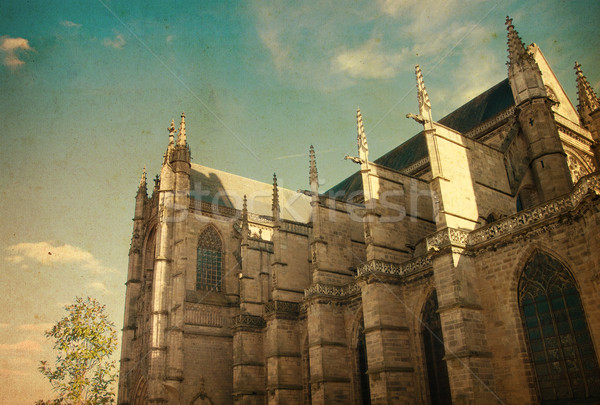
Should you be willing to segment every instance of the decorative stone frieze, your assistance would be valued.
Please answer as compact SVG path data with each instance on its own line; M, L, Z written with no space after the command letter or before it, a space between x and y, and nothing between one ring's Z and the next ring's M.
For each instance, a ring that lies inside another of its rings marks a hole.
M494 239L539 223L543 221L572 210L578 206L585 196L589 193L600 195L600 173L592 173L592 174L582 177L572 192L568 194L527 210L518 213L471 232L468 236L468 245L474 245Z
M466 247L469 233L465 231L453 228L445 228L427 237L426 242L426 249L428 252L432 250L434 251L438 251L448 246L459 247Z
M400 276L404 276L418 272L428 268L432 267L432 262L430 256L423 256L401 264L390 263L376 260L373 260L358 267L357 272L358 277L373 273L382 273Z
M185 306L185 315L184 319L186 324L202 326L223 327L223 321L221 313L218 310L212 309L206 306L188 302Z
M360 292L359 286L355 283L350 283L343 286L339 286L320 284L313 284L310 288L305 290L305 297L308 298L319 295L324 296L336 297L343 298L356 294Z
M262 316L246 314L240 314L233 317L233 328L240 327L245 327L262 328L266 326L266 322Z
M265 304L265 312L267 315L275 313L285 314L297 316L300 310L300 304L296 302L293 302L276 300L275 301L271 301Z

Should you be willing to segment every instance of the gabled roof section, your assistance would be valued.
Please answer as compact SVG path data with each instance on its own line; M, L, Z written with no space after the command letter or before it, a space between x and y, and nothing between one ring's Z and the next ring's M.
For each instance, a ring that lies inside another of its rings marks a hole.
M247 196L247 208L250 213L266 216L272 216L272 201L273 185L250 179L204 166L192 163L190 177L190 196L198 201L202 201L221 206L242 210L244 197ZM308 222L310 218L310 204L307 196L285 188L278 188L281 211L281 215L283 219L299 222Z
M465 133L482 123L490 119L515 104L510 85L508 79L505 79L441 119L438 122L459 132Z
M437 122L461 133L465 133L514 105L514 100L509 81L505 79L441 119ZM422 131L373 162L378 164L399 171L428 156L426 141ZM362 179L358 171L324 193L326 195L338 199L351 199L362 191Z

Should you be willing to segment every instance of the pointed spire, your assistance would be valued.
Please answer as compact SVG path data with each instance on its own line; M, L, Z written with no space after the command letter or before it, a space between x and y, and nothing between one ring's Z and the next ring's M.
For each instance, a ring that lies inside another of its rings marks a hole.
M185 117L185 113L182 113L181 118L180 124L178 137L177 141L177 145L186 145L186 136Z
M525 56L529 55L524 44L521 39L517 32L514 28L513 21L508 15L506 18L506 22L508 33L508 41L509 63L515 63Z
M578 106L577 108L580 115L586 124L589 119L588 115L600 108L600 101L581 69L581 65L577 62L575 62L576 78L578 97Z
M175 128L174 121L173 118L170 125L167 129L169 132L169 146L175 145L174 144L174 135L176 130Z
M357 108L357 138L359 158L366 163L368 162L368 145L363 123L362 115L360 109L361 108Z
M144 166L142 175L140 181L139 188L146 188L147 175L146 172L146 166Z
M419 115L426 121L432 121L431 110L431 103L424 82L422 71L418 63L415 67L415 72L417 83L417 94L419 109Z
M138 189L138 195L141 194L142 194L147 197L147 180L146 167L144 166L143 172L141 177Z
M242 216L242 227L241 225L242 231L241 230L242 236L242 240L246 242L249 234L248 214L247 201L247 197L245 194L243 199Z
M273 175L273 186L272 207L272 212L273 218L276 224L279 223L280 215L279 195L278 191L277 178L275 172Z
M310 157L309 181L310 187L310 191L311 201L315 202L319 202L319 197L318 186L319 188L318 173L316 163L315 153L313 145L310 145L309 155Z
M315 153L313 145L310 145L310 147L309 153L310 159L309 182L311 185L316 182L318 185L318 173L316 165Z

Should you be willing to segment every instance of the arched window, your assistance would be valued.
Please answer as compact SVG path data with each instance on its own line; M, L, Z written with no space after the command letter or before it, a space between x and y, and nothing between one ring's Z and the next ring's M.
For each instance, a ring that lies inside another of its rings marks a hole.
M214 227L209 225L200 236L197 251L197 267L196 290L202 290L221 291L222 283L222 242L218 233Z
M439 404L452 404L447 365L444 359L445 353L440 316L438 312L438 308L437 293L433 291L426 303L423 310L421 332L424 346L426 367L431 403L432 405Z
M357 349L357 357L360 388L360 392L361 404L366 405L371 405L370 386L369 377L367 373L368 369L368 365L366 341L364 330L364 322L362 319L358 330Z
M580 297L573 278L563 265L548 255L537 251L525 266L519 285L519 302L527 340L542 403L568 403L574 399L600 399L600 371L597 358L588 328Z

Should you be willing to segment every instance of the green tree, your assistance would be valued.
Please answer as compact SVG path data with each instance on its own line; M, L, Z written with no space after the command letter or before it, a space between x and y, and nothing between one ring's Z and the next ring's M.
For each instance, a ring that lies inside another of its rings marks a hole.
M114 404L115 396L111 386L117 379L117 373L116 362L109 359L117 345L117 332L113 322L109 320L105 312L105 306L100 304L97 300L89 297L85 299L77 297L74 303L64 307L68 314L49 330L45 332L45 337L54 339L54 349L59 352L56 359L54 368L50 367L46 361L40 361L39 371L49 379L54 391L58 393L58 398L50 401L37 401L38 405L62 404L79 405Z

